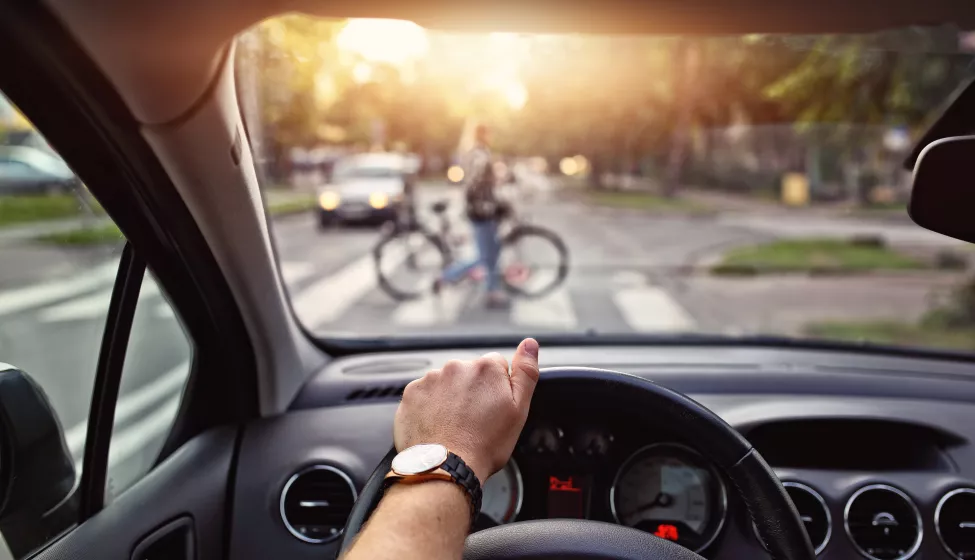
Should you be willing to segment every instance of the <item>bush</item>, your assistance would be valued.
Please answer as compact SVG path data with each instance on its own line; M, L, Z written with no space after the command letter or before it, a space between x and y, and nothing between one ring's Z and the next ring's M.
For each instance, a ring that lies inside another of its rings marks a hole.
M968 266L968 259L963 255L954 251L944 250L938 252L935 256L935 265L938 269L945 270L965 270Z
M851 237L849 241L851 245L859 247L882 248L886 247L886 242L884 238L878 235L862 234Z
M928 325L955 327L966 327L975 326L975 278L970 278L953 290L949 296L946 303L931 310L922 319L922 323Z

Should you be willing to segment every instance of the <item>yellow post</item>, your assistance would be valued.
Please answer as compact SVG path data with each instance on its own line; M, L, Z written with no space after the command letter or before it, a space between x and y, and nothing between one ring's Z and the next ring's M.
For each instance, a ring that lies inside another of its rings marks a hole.
M807 176L802 173L786 173L782 180L782 192L781 196L783 204L790 206L806 206L809 202L809 182Z

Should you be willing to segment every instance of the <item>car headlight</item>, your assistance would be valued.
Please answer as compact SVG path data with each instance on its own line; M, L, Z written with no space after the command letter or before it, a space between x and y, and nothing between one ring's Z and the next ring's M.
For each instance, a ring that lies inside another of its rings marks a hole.
M370 194L369 198L369 202L370 206L377 210L385 208L389 203L389 196L385 193L378 192Z
M327 191L320 194L318 199L320 207L325 210L334 210L340 205L340 197L338 193L331 191Z

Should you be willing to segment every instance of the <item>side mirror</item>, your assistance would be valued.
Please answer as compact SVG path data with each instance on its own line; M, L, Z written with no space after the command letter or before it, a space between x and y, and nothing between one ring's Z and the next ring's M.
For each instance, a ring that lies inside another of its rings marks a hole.
M61 425L45 393L25 372L5 364L0 364L0 528L12 549L18 548L14 541L20 536L27 537L24 533L45 525L57 514L56 510L70 495L75 485L75 473L73 461L64 439Z
M956 136L934 141L921 151L914 168L913 185L908 212L913 221L920 226L935 232L975 244L975 221L972 217L975 212L975 145L975 136Z

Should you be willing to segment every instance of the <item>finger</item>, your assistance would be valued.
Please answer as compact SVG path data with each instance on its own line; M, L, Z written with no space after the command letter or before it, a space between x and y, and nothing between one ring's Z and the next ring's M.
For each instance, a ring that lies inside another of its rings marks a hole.
M493 352L483 355L482 359L486 360L492 364L492 368L507 375L509 371L509 365L507 359L497 352Z
M511 385L516 405L520 407L527 407L539 378L538 356L539 348L538 342L531 338L527 338L521 342L514 355L511 366Z

